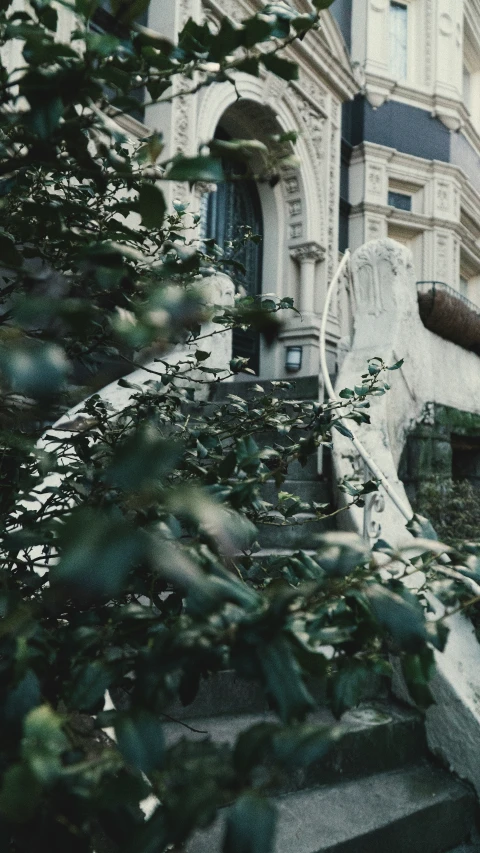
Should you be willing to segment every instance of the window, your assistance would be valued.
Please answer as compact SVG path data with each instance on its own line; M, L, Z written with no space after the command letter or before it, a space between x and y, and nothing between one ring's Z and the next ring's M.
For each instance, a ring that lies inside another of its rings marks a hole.
M468 297L468 280L464 275L460 275L459 288L460 294L465 297Z
M390 72L395 79L400 80L405 80L407 76L407 52L408 30L408 10L406 4L391 0L390 5L390 25L389 32L390 42L389 46L390 50Z
M412 211L412 195L395 191L388 191L388 205L404 211Z

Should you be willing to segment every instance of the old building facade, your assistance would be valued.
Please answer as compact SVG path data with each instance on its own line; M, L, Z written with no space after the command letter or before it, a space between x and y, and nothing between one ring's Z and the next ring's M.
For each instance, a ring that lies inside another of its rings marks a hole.
M195 154L199 145L219 133L237 137L268 136L293 129L301 131L296 148L299 163L283 171L282 180L273 188L264 182L246 189L243 201L220 192L212 202L212 187L198 186L192 196L184 185L171 186L171 198L178 197L202 213L203 228L221 240L218 226L227 237L239 205L252 228L262 233L262 247L249 265L247 290L293 297L303 316L291 318L274 348L252 352L252 363L262 378L318 372L319 330L326 288L347 245L354 250L370 239L390 237L407 246L413 253L416 281L442 281L476 304L480 299L480 0L336 0L323 16L323 27L288 50L299 66L299 79L288 85L268 73L256 79L239 73L235 88L227 82L176 100L171 104L146 108L144 122L149 129L162 128L169 155L181 150ZM148 25L173 37L191 15L198 20L206 17L214 28L222 13L238 20L263 5L253 0L217 4L214 0L182 0L176 3L151 3ZM332 373L350 337L353 301L345 283L333 305L327 324L327 343ZM308 11L308 0L297 0L298 9Z
M441 280L476 303L480 300L480 91L480 4L475 0L335 0L331 10L340 25L354 65L362 75L362 90L344 109L343 135L345 160L349 162L349 242L353 249L372 238L391 237L408 246L413 252L417 280Z

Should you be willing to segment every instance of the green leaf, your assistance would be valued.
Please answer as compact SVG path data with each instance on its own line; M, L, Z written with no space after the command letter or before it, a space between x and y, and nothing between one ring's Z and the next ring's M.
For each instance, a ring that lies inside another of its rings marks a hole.
M402 672L409 692L411 697L420 708L426 709L434 702L428 683L434 672L435 666L435 662L433 650L425 646L419 654L406 654L401 657Z
M298 65L288 60L281 58L275 53L261 54L261 61L266 69L270 71L277 76L287 81L298 80Z
M340 434L350 439L353 439L353 434L341 421L337 421L332 423L332 428L336 429Z
M69 743L62 729L62 719L47 705L42 705L29 712L25 719L24 726L24 735L22 743L22 757L37 780L43 784L50 784L61 774L62 768L61 756L69 747Z
M86 49L103 57L107 57L115 53L121 43L118 38L108 33L86 32L85 35Z
M137 769L147 774L154 770L162 767L165 749L163 727L158 717L146 711L139 711L131 714L119 714L115 726L115 730L118 746L126 762Z
M233 757L235 768L241 773L246 773L261 762L272 745L272 736L278 731L279 727L277 723L262 722L252 726L238 736L234 751Z
M402 585L398 585L398 592L378 584L371 584L366 587L365 591L368 597L372 611L377 621L392 637L397 644L403 649L410 652L418 651L426 643L428 636L426 628L425 615L422 607L417 598L406 590Z
M253 791L242 795L230 809L227 816L225 836L222 849L224 853L273 853L276 813L274 805L268 800Z
M105 480L125 490L151 489L174 468L182 454L183 448L181 442L163 438L158 429L152 424L147 423L130 436L123 444L119 444L112 463L105 473ZM172 376L164 374L162 378L162 384L167 384L172 380Z
M23 262L22 256L16 248L10 235L0 233L0 254L1 262L3 266L16 268L21 266Z
M320 551L318 557L320 565L329 576L336 577L344 577L352 572L355 568L368 562L369 556L369 550L363 539L356 534L342 531L333 531L322 535L319 539Z
M307 767L314 762L318 761L324 757L341 735L341 729L336 726L318 726L307 724L284 729L275 734L273 738L274 753L276 758L288 768L299 767Z
M31 710L35 707L40 704L41 698L40 684L37 676L30 668L18 683L8 694L5 701L4 710L5 717L12 722L20 723L23 717Z
M357 705L364 696L366 687L368 686L371 677L369 671L364 664L358 661L348 659L343 662L333 677L332 694L332 710L336 717L338 718L347 710Z
M62 98L53 96L48 99L33 101L32 106L27 118L33 132L42 140L47 140L59 124L64 112L64 107Z
M172 164L164 177L168 180L185 181L192 183L197 181L216 182L223 182L225 179L221 158L209 156L185 157L179 156Z
M195 350L195 357L197 362L201 362L209 358L211 354L211 352L199 350Z
M39 804L42 789L41 784L29 767L20 763L12 765L6 770L0 792L0 812L11 821L18 823L25 823L32 818Z
M52 584L71 591L85 600L98 597L117 595L121 591L131 568L135 562L142 559L144 552L144 540L140 532L131 527L125 519L88 508L83 508L74 511L61 529L59 538L60 560L50 569L50 579Z
M153 184L145 183L141 185L139 192L139 210L141 217L143 226L149 229L158 229L162 227L166 209L166 203L162 191Z
M417 514L415 514L410 521L406 524L406 528L412 533L415 538L421 538L430 539L435 541L439 541L439 537L429 519Z
M93 712L99 709L99 703L103 706L104 695L111 682L111 674L100 661L93 661L82 666L75 668L73 672L73 678L71 688L68 696L70 705L76 710Z
M355 392L352 389L348 388L344 388L346 389L342 389L339 393L339 397L343 399L347 399L351 398L355 396Z
M285 722L297 719L303 719L306 713L314 707L314 702L304 683L299 666L293 652L291 645L285 637L279 637L269 644L259 646L257 652L264 674L267 689L279 712L281 719Z
M404 363L404 359L401 359L395 363L395 364L386 368L390 371L392 371L401 368Z
M6 377L13 391L35 398L44 398L55 394L61 390L65 382L70 366L61 347L55 344L26 341L18 344L14 343L0 350L0 369Z

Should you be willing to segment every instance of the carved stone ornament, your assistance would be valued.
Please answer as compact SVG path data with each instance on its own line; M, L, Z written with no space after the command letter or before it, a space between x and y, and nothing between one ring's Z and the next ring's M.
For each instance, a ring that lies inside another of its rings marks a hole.
M395 279L399 271L406 271L405 267L406 263L403 247L394 241L389 239L368 242L356 252L352 259L352 268L356 303L362 313L378 315L393 308L397 303Z
M437 191L437 203L439 210L448 211L449 207L449 185L443 182L438 184Z
M376 518L374 514L379 514L385 511L385 498L383 493L378 492L367 497L364 509L364 538L372 544L380 538L382 530L381 522Z
M451 36L453 32L454 28L453 22L451 16L447 13L443 13L440 17L439 24L439 28L441 33L446 36Z
M435 406L433 402L427 402L424 407L423 411L419 420L419 423L428 426L435 426Z
M314 241L309 241L294 247L290 248L290 254L293 259L299 261L301 263L305 261L311 261L315 262L319 260L323 260L325 256L325 249Z

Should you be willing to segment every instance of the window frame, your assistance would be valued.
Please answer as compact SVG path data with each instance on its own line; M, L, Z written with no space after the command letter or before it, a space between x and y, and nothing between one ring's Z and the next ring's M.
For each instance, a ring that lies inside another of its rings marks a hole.
M389 22L388 32L389 38L389 49L388 53L389 59L389 72L393 79L400 83L404 83L408 81L410 76L410 45L411 41L410 37L411 21L411 6L408 0L389 0L388 10ZM393 18L392 13L394 9L402 9L405 13L404 29L405 39L405 47L404 66L399 74L394 61L393 45L392 41L393 35L393 25L392 27Z

